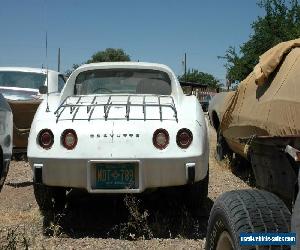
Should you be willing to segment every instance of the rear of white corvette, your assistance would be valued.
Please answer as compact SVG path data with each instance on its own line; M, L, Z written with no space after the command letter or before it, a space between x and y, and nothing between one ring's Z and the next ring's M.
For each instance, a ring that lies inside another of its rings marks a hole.
M90 193L141 193L148 189L155 188L179 186L186 186L198 195L207 193L208 155L208 143L206 122L200 105L196 98L184 96L175 75L167 67L155 64L134 63L96 64L83 66L72 74L63 91L61 97L50 97L48 103L51 112L46 112L46 101L41 105L33 122L29 138L28 157L34 173L35 191L37 200L41 209L49 209L49 201L45 200L45 193L53 199L62 200L66 189L75 188L85 189ZM146 82L140 77L144 76L148 80L147 84L153 84L153 89L139 91L139 83L135 87L137 92L123 93L105 93L112 84L98 87L100 93L85 93L82 89L91 78L82 82L77 86L82 73L96 71L95 75L100 74L99 70L110 71L104 75L106 81L111 78L116 82L125 83L129 74L131 82ZM154 84L163 84L160 76L169 78L170 90L163 86L164 90ZM134 72L134 78L127 71ZM194 195L191 199L198 199ZM152 78L154 73L156 78Z

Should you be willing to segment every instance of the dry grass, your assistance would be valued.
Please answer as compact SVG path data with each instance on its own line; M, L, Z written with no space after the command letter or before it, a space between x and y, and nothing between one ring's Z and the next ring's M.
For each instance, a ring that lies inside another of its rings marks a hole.
M27 235L24 227L21 229L20 227L16 227L8 230L0 230L0 249L3 250L8 250L25 249L29 249L30 243L30 239L28 235Z

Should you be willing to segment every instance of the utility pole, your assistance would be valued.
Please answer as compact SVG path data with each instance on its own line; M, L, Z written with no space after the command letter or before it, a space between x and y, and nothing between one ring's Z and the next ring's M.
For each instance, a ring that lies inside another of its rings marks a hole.
M184 69L185 83L187 80L187 74L186 76L187 72L187 63L186 52L184 55Z
M58 48L58 72L60 72L60 48Z

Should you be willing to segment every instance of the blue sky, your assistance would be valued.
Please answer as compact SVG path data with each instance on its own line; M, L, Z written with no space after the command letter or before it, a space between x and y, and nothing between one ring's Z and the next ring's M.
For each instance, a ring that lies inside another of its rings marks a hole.
M223 54L230 45L238 46L247 40L251 32L251 23L260 15L265 14L256 4L256 0L241 1L237 0L180 0L92 0L28 0L24 1L16 0L1 0L0 15L0 66L20 66L39 67L46 64L45 53L45 33L48 32L48 57L47 61L49 68L57 69L57 49L61 47L61 71L63 72L71 67L73 63L81 63L87 60L94 52L110 47L115 48L122 48L135 60L164 63L171 67L178 75L183 73L182 60L186 51L188 68L195 68L201 71L213 74L219 79L224 79L226 74L223 61L216 57Z

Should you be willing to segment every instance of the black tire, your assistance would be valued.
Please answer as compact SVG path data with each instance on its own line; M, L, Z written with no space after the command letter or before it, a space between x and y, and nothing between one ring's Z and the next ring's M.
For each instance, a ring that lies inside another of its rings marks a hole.
M290 212L283 202L275 195L266 191L258 190L238 190L224 193L216 200L211 211L208 226L205 250L212 250L217 249L218 242L221 245L221 239L228 237L228 241L223 241L222 248L226 250L225 245L231 245L233 249L241 249L239 241L239 234L242 233L269 232L267 233L278 232L290 232ZM242 249L256 249L254 246L244 247ZM264 249L262 245L262 248L256 248L257 249Z
M43 184L39 184L34 182L33 187L34 185L34 193L36 201L42 213L53 212L58 212L64 209L66 202L66 191L64 188L58 187L53 187L47 186Z
M217 132L217 136L216 151L216 158L218 161L222 161L225 157L228 157L231 161L233 153L231 149L229 147L225 139L222 134L222 130L221 132L220 128Z
M184 201L186 205L190 210L195 211L199 210L203 205L207 198L208 194L209 175L209 171L207 171L207 175L206 176L203 180L196 182L195 183L186 185L184 191Z

